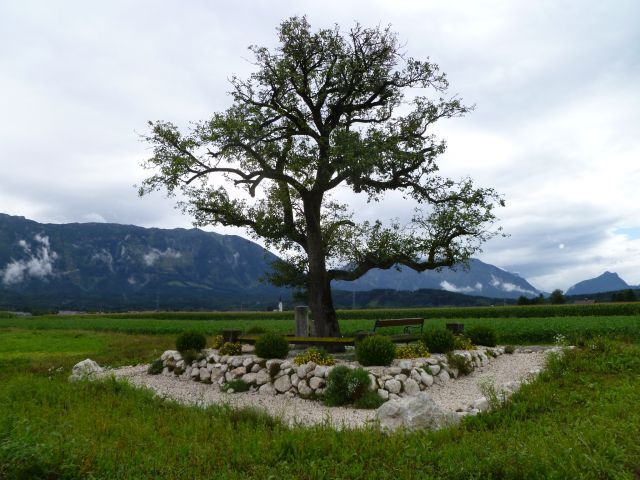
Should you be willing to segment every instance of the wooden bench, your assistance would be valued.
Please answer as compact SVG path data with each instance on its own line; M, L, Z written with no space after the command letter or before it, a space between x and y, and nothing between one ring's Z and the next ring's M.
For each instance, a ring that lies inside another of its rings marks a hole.
M373 332L376 332L377 328L388 327L404 326L403 333L406 334L412 334L412 329L415 330L419 329L420 335L423 333L424 318L403 318L401 319L390 319L376 320L373 328Z

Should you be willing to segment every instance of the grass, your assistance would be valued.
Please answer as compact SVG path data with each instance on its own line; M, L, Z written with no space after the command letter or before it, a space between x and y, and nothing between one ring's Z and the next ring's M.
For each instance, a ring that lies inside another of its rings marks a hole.
M436 432L381 434L373 428L339 432L323 426L291 429L255 410L231 410L225 407L193 408L154 398L148 391L138 390L118 381L66 383L68 368L61 372L42 370L84 356L88 349L95 349L91 356L109 364L154 358L172 338L161 335L126 335L102 332L78 337L76 331L51 331L51 344L29 331L3 331L0 355L0 403L4 409L0 421L0 479L87 478L104 479L155 478L297 478L306 479L339 478L347 479L454 478L466 479L519 478L636 478L640 471L640 411L633 406L640 404L640 345L599 339L585 340L583 348L551 361L547 370L533 383L522 388L506 406L497 411L467 419L459 428ZM15 355L22 348L47 356Z
M134 317L72 316L66 317L52 316L48 317L14 318L0 318L0 329L9 328L44 330L84 330L98 332L113 332L155 335L174 335L187 330L196 330L210 336L219 334L225 329L239 329L245 331L258 327L271 331L282 333L291 333L295 330L293 320L276 320L270 319L244 320L240 319L208 320L160 319ZM509 318L473 318L463 320L466 328L478 325L487 325L497 329L500 343L523 344L552 343L556 334L563 334L571 341L585 334L591 335L622 336L634 341L640 341L640 315L630 316L577 317ZM341 332L347 337L360 330L373 330L375 312L370 311L371 319L347 320L340 320ZM441 318L427 318L424 327L443 327L450 320ZM382 333L401 333L401 327L384 329Z

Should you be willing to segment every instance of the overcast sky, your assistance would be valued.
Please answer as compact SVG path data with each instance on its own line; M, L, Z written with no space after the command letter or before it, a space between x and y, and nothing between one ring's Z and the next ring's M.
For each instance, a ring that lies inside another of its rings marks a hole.
M535 287L549 291L613 270L630 284L640 284L640 8L639 1L400 1L164 1L58 1L0 0L0 212L52 223L103 221L167 228L191 226L191 220L173 208L174 201L158 195L139 198L133 186L146 176L139 162L150 154L147 146L138 139L148 120L168 120L183 126L230 106L228 79L232 74L247 76L252 70L248 45L276 45L275 27L288 16L307 14L312 27L329 27L336 23L347 29L357 21L366 26L392 24L412 57L435 61L448 76L452 90L477 109L464 118L450 120L437 128L450 147L440 160L442 172L452 177L471 176L480 185L494 187L505 196L507 207L498 212L501 224L510 237L491 240L477 258L526 277ZM392 196L386 203L367 205L359 197L352 200L364 218L387 218L412 209Z

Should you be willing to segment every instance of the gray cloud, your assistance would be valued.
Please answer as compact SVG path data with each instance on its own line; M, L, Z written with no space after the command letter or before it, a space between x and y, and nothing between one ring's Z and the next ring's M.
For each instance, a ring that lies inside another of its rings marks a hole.
M509 238L495 239L485 246L481 259L522 275L539 289L567 288L577 281L614 269L630 283L640 283L640 240L624 232L640 228L640 208L636 193L640 178L640 139L636 133L640 120L640 3L629 0L609 4L592 1L484 2L355 1L351 2L238 2L221 5L193 1L186 6L167 1L55 2L48 1L0 2L0 108L5 113L0 120L0 211L44 222L103 221L162 227L190 227L190 221L173 208L174 202L158 195L139 199L132 185L146 176L138 165L150 152L139 139L147 120L164 119L185 127L189 121L204 119L229 105L227 78L234 73L245 76L251 71L247 45L275 45L275 26L289 15L307 13L313 26L352 25L355 18L364 25L391 24L405 42L407 54L422 59L428 56L448 74L454 92L478 108L464 119L455 119L439 125L436 131L448 141L449 151L441 158L442 173L454 177L469 175L482 185L492 186L504 194L508 207L498 214ZM362 219L408 217L415 206L392 194L383 203L367 204L361 197L340 193ZM242 233L236 229L214 228L225 233Z

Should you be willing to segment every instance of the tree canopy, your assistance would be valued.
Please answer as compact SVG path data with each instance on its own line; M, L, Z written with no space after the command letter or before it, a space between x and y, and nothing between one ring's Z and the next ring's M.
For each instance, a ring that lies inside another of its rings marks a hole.
M332 280L355 280L371 269L404 265L419 271L451 266L469 259L487 239L496 234L494 208L504 202L492 188L476 188L471 179L453 180L439 175L436 161L447 145L430 131L440 119L460 116L472 110L454 96L447 97L448 81L436 64L406 56L396 34L389 28L365 28L358 24L346 32L337 27L312 31L306 17L292 17L278 27L279 46L274 49L252 46L255 70L248 78L231 77L231 107L183 132L173 123L162 121L150 122L151 132L144 138L155 148L144 166L154 172L141 186L140 195L159 189L183 194L182 209L193 216L197 225L227 225L243 227L284 256L269 279L276 284L307 288L317 335L339 335L331 297L330 284ZM387 192L400 191L410 206L417 206L410 221L357 219L349 205L337 201L334 191L347 188L371 201L383 201ZM415 94L421 91L433 92L436 98Z

